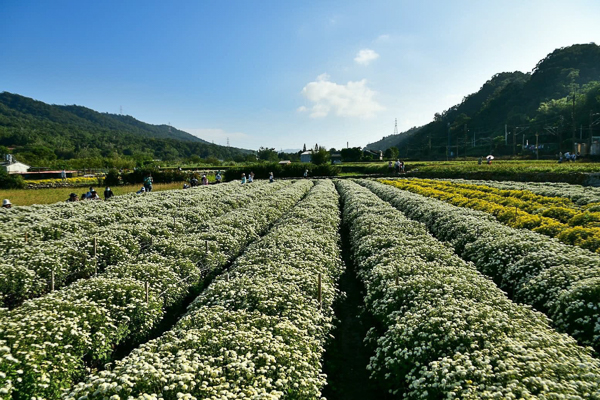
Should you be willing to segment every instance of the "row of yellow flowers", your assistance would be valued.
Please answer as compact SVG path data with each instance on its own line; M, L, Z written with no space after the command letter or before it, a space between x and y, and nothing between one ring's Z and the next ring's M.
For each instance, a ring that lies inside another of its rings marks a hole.
M457 206L469 208L489 213L495 216L497 220L511 227L531 230L557 239L564 243L577 246L600 253L600 229L594 220L598 213L562 207L548 207L538 215L527 212L527 207L519 208L518 203L510 202L505 204L499 204L494 201L499 199L488 193L489 201L484 193L467 189L457 188L449 190L445 182L437 186L431 182L422 182L422 180L381 180L381 182L428 197L436 198ZM562 208L575 211L572 217L568 219L569 224L545 215L547 210ZM572 226L575 222L586 225L582 226Z
M553 219L571 226L594 227L600 227L600 205L596 203L591 203L581 207L577 206L569 198L550 197L535 194L526 190L503 190L483 185L465 184L458 184L453 182L424 179L413 179L420 185L452 193L457 193L469 198L477 198L509 207L514 207L532 214L536 214Z

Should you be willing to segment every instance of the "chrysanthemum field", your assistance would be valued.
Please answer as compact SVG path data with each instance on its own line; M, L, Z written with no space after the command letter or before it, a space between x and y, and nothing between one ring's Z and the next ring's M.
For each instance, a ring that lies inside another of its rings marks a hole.
M342 389L350 381L337 378L345 368L358 368L373 389L372 398L427 399L600 399L600 238L596 194L574 184L543 188L538 184L428 180L329 180L325 179L223 184L155 193L120 196L105 202L62 203L0 210L0 399L298 399L353 398ZM334 346L351 335L339 334L347 295L340 287L351 270L361 301L353 346ZM353 354L368 352L368 361L353 362Z

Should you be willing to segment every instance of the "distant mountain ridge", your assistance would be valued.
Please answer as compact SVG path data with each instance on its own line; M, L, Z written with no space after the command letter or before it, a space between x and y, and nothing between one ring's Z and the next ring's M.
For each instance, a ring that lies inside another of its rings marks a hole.
M575 45L555 50L537 64L530 74L518 71L498 73L482 85L478 91L463 98L462 102L440 113L435 114L432 122L396 136L388 136L377 142L367 145L368 149L383 150L393 146L399 148L401 157L439 159L467 156L484 156L490 152L499 155L534 155L536 139L541 146L538 151L543 155L552 156L560 151L584 151L591 143L591 135L600 136L600 125L590 121L590 116L600 112L600 46L591 43Z
M179 129L166 125L154 125L142 122L130 116L102 113L77 105L52 105L16 94L1 92L0 97L0 145L13 148L19 159L31 162L49 161L63 159L134 156L138 158L172 160L194 157L204 158L211 156L224 159L252 152L248 150L215 145Z

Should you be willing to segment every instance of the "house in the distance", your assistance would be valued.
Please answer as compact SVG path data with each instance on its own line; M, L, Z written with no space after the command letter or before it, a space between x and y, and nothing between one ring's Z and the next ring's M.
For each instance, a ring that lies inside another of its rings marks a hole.
M309 150L301 153L300 157L300 161L303 163L310 163L312 159L313 150Z
M373 151L366 148L365 149L364 147L363 152L365 155L369 155L371 156L373 160L377 160L382 161L383 159L383 152L381 151Z
M16 161L10 153L4 156L4 160L0 163L0 167L5 171L10 174L25 173L31 168L30 166L20 162Z

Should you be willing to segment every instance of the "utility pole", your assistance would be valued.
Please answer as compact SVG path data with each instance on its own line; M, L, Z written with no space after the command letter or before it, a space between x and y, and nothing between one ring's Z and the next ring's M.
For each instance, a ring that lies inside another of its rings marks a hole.
M575 111L575 102L576 98L575 93L573 93L572 98L572 131L573 149L571 149L575 152L576 131Z
M516 137L519 133L524 131L528 129L529 127L530 126L527 126L523 127L515 127L513 133L513 156L515 155L516 149ZM524 134L523 137L523 145L521 146L524 146Z
M468 143L468 126L466 123L464 126L464 156L466 160L466 154Z
M449 122L447 124L448 136L447 153L447 159L448 161L450 157L451 141L451 130L450 126L451 126Z
M517 133L516 132L516 127L513 131L513 148L512 152L513 158L516 154L516 137Z
M589 139L588 154L590 154L592 142L593 134L593 126L596 125L600 124L600 118L597 118L595 121L593 117L600 116L600 113L594 113L590 109L590 116L589 135Z

